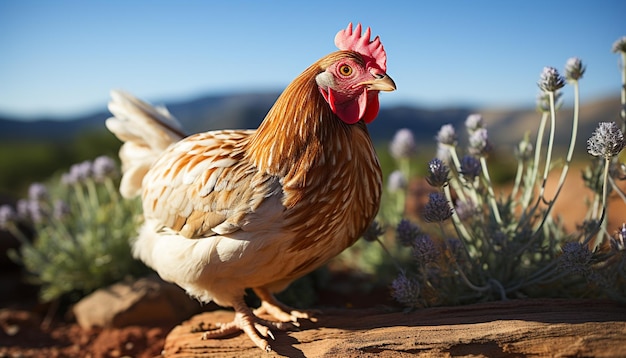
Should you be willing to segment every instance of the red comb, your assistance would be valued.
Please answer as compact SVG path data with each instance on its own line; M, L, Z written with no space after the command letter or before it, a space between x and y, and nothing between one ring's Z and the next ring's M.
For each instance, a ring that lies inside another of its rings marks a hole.
M368 26L362 37L361 34L362 28L359 22L353 32L352 23L349 23L348 27L338 32L335 38L335 45L341 50L348 50L357 52L373 59L380 69L386 72L386 54L378 36L374 40L370 41L371 30Z

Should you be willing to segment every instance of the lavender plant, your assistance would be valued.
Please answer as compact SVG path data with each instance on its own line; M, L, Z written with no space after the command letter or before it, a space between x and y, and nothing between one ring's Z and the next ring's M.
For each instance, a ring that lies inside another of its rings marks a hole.
M10 252L11 258L23 265L31 282L41 286L40 296L43 301L51 301L66 295L73 300L99 288L120 280L128 276L144 274L148 271L140 262L132 258L129 239L135 236L138 223L131 218L140 217L141 206L137 200L122 200L117 190L118 172L115 162L111 158L103 156L93 160L73 165L69 171L47 185L35 183L30 186L27 198L18 201L15 208L7 205L0 206L0 228L10 231L21 243L19 251ZM24 228L32 228L34 232L33 239L25 232Z
M512 191L506 195L496 195L488 165L488 156L493 148L480 114L469 115L465 123L468 144L464 156L460 157L456 130L450 125L443 125L437 136L437 157L428 163L427 182L434 188L423 214L424 221L432 224L421 228L402 219L397 226L396 237L401 246L409 246L414 256L411 264L399 268L398 276L391 285L392 294L397 301L409 308L536 295L547 296L591 295L612 297L626 302L626 223L612 235L606 227L607 197L610 190L616 191L626 202L626 196L615 182L626 179L624 166L616 158L625 145L623 132L626 127L626 114L621 110L622 123L601 123L587 142L588 153L596 158L583 175L595 196L580 233L572 235L566 233L553 216L552 209L561 192L572 162L578 132L579 110L579 82L587 69L579 58L572 58L567 61L563 77L554 67L545 67L537 84L540 90L537 106L541 116L534 143L527 134L514 150L518 163ZM558 108L562 89L568 83L574 88L574 107L569 145L565 157L558 161L553 158ZM626 36L614 44L613 51L622 55L622 107L626 109ZM556 190L550 196L545 187L551 171L560 171Z

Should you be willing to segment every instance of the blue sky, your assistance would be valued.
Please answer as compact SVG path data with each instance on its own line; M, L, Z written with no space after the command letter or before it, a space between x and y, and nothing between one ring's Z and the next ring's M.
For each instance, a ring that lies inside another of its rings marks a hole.
M626 1L357 1L160 1L68 1L1 0L0 5L0 113L28 118L36 115L69 116L104 109L110 88L121 88L154 102L183 99L214 93L259 90L280 90L314 61L336 49L333 43L335 33L349 22L361 22L381 38L388 55L388 72L398 85L397 92L381 94L382 106L406 103L435 107L450 105L503 106L533 104L538 91L536 83L544 66L553 66L561 71L568 57L579 56L588 67L580 86L583 99L591 99L619 92L618 56L610 51L613 42L626 34ZM571 89L565 89L566 100Z

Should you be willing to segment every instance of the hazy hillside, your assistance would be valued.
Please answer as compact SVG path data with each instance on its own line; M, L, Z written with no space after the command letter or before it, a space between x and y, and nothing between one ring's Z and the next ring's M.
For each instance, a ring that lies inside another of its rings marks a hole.
M278 96L278 93L250 93L243 94L208 96L181 102L164 103L170 112L179 119L189 133L221 128L256 128L266 113ZM65 141L86 130L105 130L104 121L111 115L104 105L102 111L79 117L59 119L45 118L37 118L20 121L0 115L0 140L12 140L16 141L31 140Z
M482 113L490 131L490 137L496 145L512 145L518 141L526 131L536 131L541 116L533 108L509 109L450 108L431 110L409 106L396 106L381 109L378 119L369 126L373 139L377 142L389 140L397 129L406 127L412 129L422 144L430 145L434 144L433 137L442 125L448 123L454 124L460 133L463 129L462 124L470 113ZM182 123L189 133L224 128L256 128L279 94L270 92L201 97L187 101L165 103L168 108ZM111 115L103 108L101 112L62 121L45 118L28 121L18 121L0 116L0 140L7 141L38 140L47 141L65 141L86 130L104 130L104 120ZM617 120L620 107L619 97L616 96L582 104L579 142L583 144L599 122ZM571 109L564 109L558 113L557 124L558 128L556 144L567 144L571 129Z
M534 138L542 116L533 110L489 109L478 110L482 114L490 133L494 134L492 139L498 144L503 145L508 144L512 145L520 141L526 131L531 131L531 138ZM609 121L619 121L619 113L621 106L619 96L616 96L583 103L580 109L580 118L576 148L586 148L586 142L599 123ZM558 128L556 133L555 144L561 146L565 146L569 144L572 129L573 111L570 107L561 109L557 114L556 122ZM585 149L580 149L583 154Z

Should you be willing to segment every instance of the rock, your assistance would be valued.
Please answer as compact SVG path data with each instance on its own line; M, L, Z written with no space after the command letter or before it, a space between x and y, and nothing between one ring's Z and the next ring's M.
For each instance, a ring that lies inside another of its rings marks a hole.
M85 297L74 306L73 312L79 325L84 329L95 327L123 327L131 325L149 325L170 323L174 324L188 318L200 310L200 304L189 296L180 288L173 284L167 283L155 276L128 282L120 282L106 288L100 289Z
M409 313L387 312L381 309L361 310L324 310L317 323L303 322L299 331L283 332L274 332L275 340L270 343L274 352L268 356L307 357L401 357L417 355L424 357L470 356L474 357L575 356L618 357L624 354L624 336L626 332L626 307L609 301L587 300L537 299L486 303L454 307L444 307L424 309ZM166 338L163 356L167 358L190 357L256 357L263 354L243 333L224 339L200 340L201 333L192 333L191 328L202 322L207 326L232 320L234 314L228 311L203 312L173 329Z

